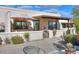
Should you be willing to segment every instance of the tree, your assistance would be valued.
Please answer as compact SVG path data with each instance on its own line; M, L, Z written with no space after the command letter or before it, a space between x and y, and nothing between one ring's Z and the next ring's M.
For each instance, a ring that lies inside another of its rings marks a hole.
M73 18L73 21L75 24L77 32L79 32L79 18Z
M79 32L79 9L76 9L76 7L73 11L73 16L74 14L73 19L73 21L76 27L77 32Z

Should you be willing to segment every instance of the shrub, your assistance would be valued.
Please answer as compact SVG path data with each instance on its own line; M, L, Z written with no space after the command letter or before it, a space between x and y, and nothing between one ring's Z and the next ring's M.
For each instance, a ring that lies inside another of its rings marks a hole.
M71 41L72 37L69 33L68 35L64 35L64 39L66 43L72 42Z
M71 42L72 44L76 44L76 39L77 41L76 35L72 35L72 39Z
M19 44L24 43L24 41L22 37L18 35L14 36L11 38L11 39L14 45L15 44Z
M24 33L24 37L25 39L29 39L29 33Z
M55 28L53 31L53 36L55 36L57 31Z
M68 34L64 36L64 39L66 43L70 43L69 42L73 44L75 44L76 40L76 37L77 36Z

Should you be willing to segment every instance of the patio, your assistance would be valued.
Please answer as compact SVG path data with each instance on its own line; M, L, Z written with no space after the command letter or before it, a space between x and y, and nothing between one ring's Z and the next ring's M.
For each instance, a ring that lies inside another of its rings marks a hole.
M64 45L64 43L60 41L63 41L63 39L59 37L56 38L54 38L48 39L50 38L46 39L40 40L28 42L26 42L23 44L11 45L12 44L8 45L1 45L0 48L0 54L24 54L23 49L23 47L28 46L34 46L42 48L46 53L46 54L50 52L51 51L53 51L57 49L58 50L59 49L63 49L64 47L63 43Z

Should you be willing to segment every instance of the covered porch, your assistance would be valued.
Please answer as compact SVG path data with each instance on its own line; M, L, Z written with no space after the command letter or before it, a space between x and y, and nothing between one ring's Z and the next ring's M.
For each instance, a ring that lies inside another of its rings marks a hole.
M42 16L38 16L31 18L15 17L12 17L13 20L13 24L11 21L11 30L12 32L17 31L37 31L46 29L49 30L54 30L52 29L60 30L60 27L61 23L60 25L59 20L65 20L69 21L69 19L67 18L55 17L43 15Z

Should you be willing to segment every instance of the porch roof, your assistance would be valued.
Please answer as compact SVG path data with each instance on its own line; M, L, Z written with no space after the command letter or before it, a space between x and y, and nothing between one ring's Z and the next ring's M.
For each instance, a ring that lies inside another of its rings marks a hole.
M42 16L37 16L34 18L46 18L55 19L59 20L58 19L64 20L68 20L72 18L62 17L53 16L45 15L40 15Z
M34 18L30 15L24 15L26 14L23 15L19 15L10 17L13 18L15 20L24 21L28 20L32 20Z
M21 21L32 20L34 18L30 18L18 17L10 17L12 18L16 21Z

